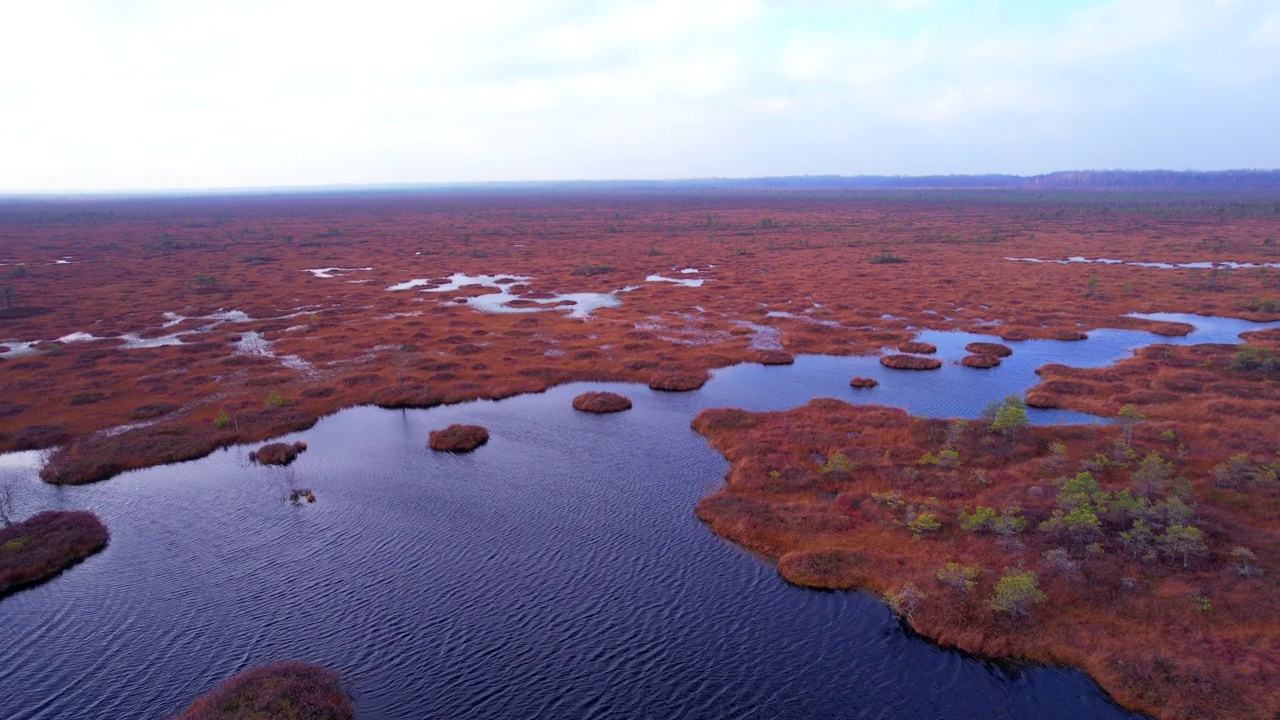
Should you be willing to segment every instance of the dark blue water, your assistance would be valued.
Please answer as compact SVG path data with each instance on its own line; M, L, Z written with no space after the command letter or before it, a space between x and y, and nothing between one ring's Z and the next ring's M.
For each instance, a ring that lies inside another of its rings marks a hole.
M862 592L813 592L784 584L769 564L713 536L691 514L696 500L719 485L727 464L687 427L697 409L718 405L784 409L820 395L899 405L919 414L966 415L1035 381L1031 368L1050 360L1082 365L1106 363L1154 336L1102 331L1086 342L1023 341L1002 367L984 372L949 364L937 372L888 371L871 358L800 357L792 367L741 366L720 371L701 392L667 395L629 384L574 384L536 395L420 411L348 409L295 436L311 446L292 468L319 500L297 508L285 503L285 470L250 465L243 446L194 462L133 472L94 486L56 489L38 481L36 453L0 455L0 479L14 483L20 515L46 508L91 508L112 528L109 548L51 582L0 601L0 718L164 718L229 674L274 658L296 658L340 668L363 718L1129 718L1080 672L1045 667L1009 668L941 649L904 632L881 601ZM486 425L493 439L471 456L436 455L424 447L428 430L459 420ZM586 388L619 390L634 399L634 410L608 417L577 413L569 399ZM944 360L957 360L972 335L928 333ZM855 374L879 376L880 388L855 392L846 383ZM1231 339L1244 325L1214 323L1218 333L1179 340Z

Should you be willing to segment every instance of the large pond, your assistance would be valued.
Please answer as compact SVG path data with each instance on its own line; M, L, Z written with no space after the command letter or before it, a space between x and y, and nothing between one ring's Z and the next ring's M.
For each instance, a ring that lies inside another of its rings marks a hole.
M1096 366L1123 357L1132 347L1165 339L1138 332L1099 331L1083 342L1026 341L998 368L981 372L953 364L974 334L926 333L948 365L936 372L887 371L872 358L800 357L792 367L739 366L722 370L699 392L669 395L626 384L574 384L537 395L416 411L349 409L287 439L305 439L311 447L293 466L298 483L316 491L317 503L297 508L285 502L285 470L250 465L247 447L231 448L199 461L133 472L93 486L56 488L37 480L37 453L0 454L0 479L13 483L20 515L46 508L93 508L112 529L111 546L53 581L0 601L0 716L12 720L165 717L223 678L247 666L278 658L297 658L341 668L362 718L858 718L867 717L1130 718L1077 670L992 663L939 648L903 630L881 601L863 592L813 592L786 585L768 563L712 535L691 513L696 500L719 485L728 466L688 425L703 407L787 408L819 395L896 405L924 415L974 415L987 403L1033 384L1033 368L1047 361ZM459 420L487 425L493 439L471 456L434 454L424 446L428 431ZM634 399L633 411L599 417L571 410L570 398L587 388L619 390ZM1175 342L1233 342L1248 323L1189 317L1200 330ZM856 374L878 376L882 385L858 392L846 384ZM1037 411L1037 422L1093 418Z

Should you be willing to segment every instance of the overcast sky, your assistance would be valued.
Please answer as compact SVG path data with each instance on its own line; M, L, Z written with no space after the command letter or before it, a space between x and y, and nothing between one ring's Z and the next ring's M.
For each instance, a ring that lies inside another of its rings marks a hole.
M681 178L819 174L1038 173L1066 169L1211 169L1280 167L1280 3L1276 0L695 0L350 0L0 0L0 190L141 189L510 180Z

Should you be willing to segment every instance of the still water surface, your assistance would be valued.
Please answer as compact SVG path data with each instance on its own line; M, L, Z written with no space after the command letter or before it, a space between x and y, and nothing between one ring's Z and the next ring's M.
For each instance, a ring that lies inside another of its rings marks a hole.
M871 358L801 357L790 367L739 366L722 370L699 392L670 395L627 384L573 384L537 395L416 411L348 409L286 439L305 439L311 448L293 466L299 483L316 491L316 504L298 508L284 502L284 470L250 465L247 447L235 447L202 460L133 472L93 486L57 488L39 483L35 453L0 455L0 478L14 482L22 516L45 508L93 508L112 530L109 548L53 581L0 601L0 717L16 720L166 718L228 674L275 658L297 658L341 668L361 718L1131 718L1077 670L999 665L934 646L903 631L882 602L861 592L815 592L789 586L763 561L711 535L691 514L696 500L719 485L728 465L688 425L704 406L786 409L819 395L896 405L922 415L971 416L992 400L1027 389L1044 361L1100 366L1160 337L1130 331L1096 331L1084 342L1026 341L996 370L978 371L954 364L974 334L926 332L947 364L937 372L888 371ZM492 441L470 456L434 454L424 446L428 431L459 420L488 426ZM570 398L586 389L610 389L630 395L636 407L627 413L597 417L571 410ZM1233 342L1248 323L1190 317L1198 332L1172 342ZM846 382L856 374L879 377L879 388L854 392ZM1096 419L1067 412L1032 412L1036 422Z

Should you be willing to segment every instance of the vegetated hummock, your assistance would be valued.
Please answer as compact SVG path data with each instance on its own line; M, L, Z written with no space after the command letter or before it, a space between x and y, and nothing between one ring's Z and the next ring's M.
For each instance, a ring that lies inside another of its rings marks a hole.
M756 362L766 365L790 365L794 363L794 356L790 353L780 350L760 350L753 354L752 359Z
M258 718L274 720L349 720L355 716L355 710L350 698L341 687L339 672L321 666L295 661L278 661L239 672L194 701L176 720L242 720Z
M1001 361L1000 357L990 354L975 354L965 355L961 360L961 364L968 367L980 369L988 369L1000 365Z
M858 388L875 388L879 383L876 379L862 376L855 376L850 381L851 387Z
M941 368L943 362L939 359L905 354L893 354L880 357L880 364L890 368L908 370L932 370Z
M630 399L623 395L611 392L593 391L580 394L573 399L572 405L576 410L595 413L610 413L624 411L632 408L632 403Z
M909 341L899 345L898 350L902 353L929 354L936 353L937 349L935 344L919 341Z
M1007 357L1012 355L1013 350L1006 345L1000 343L979 341L975 341L965 345L965 349L968 353L990 355L1000 358Z
M990 656L1013 656L1082 667L1122 704L1165 718L1274 718L1280 709L1280 482L1280 390L1280 331L1252 333L1242 345L1152 346L1109 368L1075 370L1052 364L1041 369L1044 381L1027 394L1042 404L1114 415L1112 426L1031 427L1016 396L971 421L915 418L899 410L819 399L787 412L753 413L732 409L703 410L692 425L733 463L723 488L699 502L696 513L718 534L778 560L778 571L792 583L821 588L865 588L881 595L917 631L947 645Z
M649 382L649 387L655 390L671 392L684 392L699 389L705 384L708 378L705 373L674 373L654 376Z
M43 511L23 521L0 527L0 598L21 589L50 579L105 547L109 540L108 530L91 511Z
M482 426L466 424L453 424L443 429L433 430L429 433L429 445L433 450L460 453L469 452L486 443L489 439L488 430Z
M249 457L251 461L266 465L277 465L284 466L290 464L299 454L307 449L306 443L302 441L291 443L277 442L269 443L250 453Z
M320 416L357 404L418 407L535 392L570 381L648 381L671 375L704 376L709 369L788 354L864 354L910 341L920 329L995 332L1006 338L1078 337L1099 326L1185 333L1186 325L1127 317L1131 311L1185 312L1262 319L1280 318L1280 272L1263 269L1164 269L1115 264L1018 262L1009 257L1082 257L1164 262L1280 260L1272 195L1068 194L1037 188L1029 190L909 192L836 189L815 194L773 190L613 192L417 192L146 199L6 201L0 211L0 346L35 342L34 351L0 357L0 451L55 448L41 476L52 483L88 483L134 468L191 459L233 444L263 441L311 426ZM464 302L497 290L475 286L434 293L454 273L528 278L510 287L522 306L519 313L482 313ZM560 293L615 293L618 304L580 317L533 302ZM700 288L644 280L699 268ZM180 344L130 347L160 341L177 333ZM387 290L417 277L427 286Z

